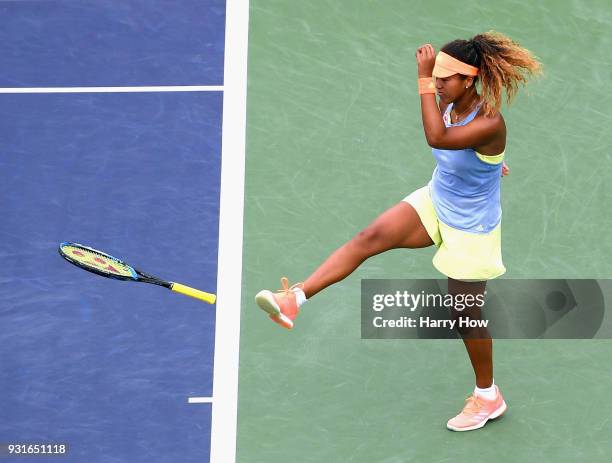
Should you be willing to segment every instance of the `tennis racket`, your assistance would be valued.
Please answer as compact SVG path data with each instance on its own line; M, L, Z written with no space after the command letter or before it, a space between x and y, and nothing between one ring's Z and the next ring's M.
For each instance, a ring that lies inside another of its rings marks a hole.
M67 242L62 242L59 247L59 254L67 261L87 271L106 277L121 280L143 282L165 287L175 292L201 300L210 304L214 304L216 299L215 295L174 282L165 281L136 269L116 258L98 250L77 243Z

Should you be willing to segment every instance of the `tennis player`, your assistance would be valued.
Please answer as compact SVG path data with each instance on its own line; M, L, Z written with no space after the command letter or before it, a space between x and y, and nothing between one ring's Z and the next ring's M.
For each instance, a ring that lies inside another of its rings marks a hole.
M336 250L303 282L290 287L287 278L281 278L282 289L274 293L266 289L256 294L256 303L279 325L291 329L301 306L321 290L345 278L368 258L390 249L437 246L432 265L448 278L449 293L484 294L486 282L505 273L501 250L501 211L500 194L501 178L509 172L504 162L506 139L506 127L500 110L504 88L508 105L516 94L519 83L527 84L527 76L541 73L541 65L528 50L501 33L490 31L466 40L455 40L444 45L437 55L430 44L422 45L416 52L422 119L426 139L437 162L431 180L385 212L348 242ZM448 430L463 431L478 429L505 412L507 406L493 377L492 340L488 334L476 336L459 329L475 374L476 386L461 412L447 423Z

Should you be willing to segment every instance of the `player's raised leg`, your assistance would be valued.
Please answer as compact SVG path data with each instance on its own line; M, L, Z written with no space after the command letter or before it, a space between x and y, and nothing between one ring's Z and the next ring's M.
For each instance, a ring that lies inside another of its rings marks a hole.
M303 282L290 287L286 278L281 279L282 289L274 293L268 290L260 291L256 296L256 301L259 306L268 313L271 319L286 328L291 329L300 306L306 298L310 298L325 288L343 279L349 275L363 262L370 257L395 248L420 248L430 246L433 242L412 205L402 201L384 212L369 225L350 240L335 251Z

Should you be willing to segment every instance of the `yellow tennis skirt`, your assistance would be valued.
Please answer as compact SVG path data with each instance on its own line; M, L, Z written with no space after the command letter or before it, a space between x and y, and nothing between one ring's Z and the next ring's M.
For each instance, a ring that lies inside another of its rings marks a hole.
M503 265L501 251L501 222L489 233L481 234L468 232L454 228L440 221L434 208L428 184L412 193L403 200L414 207L433 242L438 248L432 262L436 269L448 277L459 280L468 281L479 281L493 279L505 273L506 269Z

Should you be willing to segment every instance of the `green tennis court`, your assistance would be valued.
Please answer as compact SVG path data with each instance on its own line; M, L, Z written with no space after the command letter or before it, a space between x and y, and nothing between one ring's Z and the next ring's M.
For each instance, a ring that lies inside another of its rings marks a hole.
M300 282L333 251L406 194L426 184L436 163L424 138L416 84L415 49L428 41L437 49L446 42L492 29L505 33L533 52L544 65L544 76L532 82L511 107L502 109L508 129L506 160L513 172L502 183L504 278L609 278L612 244L607 233L612 227L608 204L612 198L612 149L609 140L612 98L608 89L612 72L612 8L605 0L573 1L568 0L477 2L430 1L426 2L346 0L294 2L278 0L250 0L246 175L237 449L239 462L413 462L533 461L543 462L610 461L612 426L610 340L499 340L494 343L495 381L503 387L509 409L506 415L477 432L451 433L445 427L446 420L457 414L475 383L462 341L360 339L360 280L364 278L441 278L431 263L433 248L391 251L370 259L347 279L325 290L306 304L293 331L282 330L268 321L252 300L258 289L276 286L281 275Z

